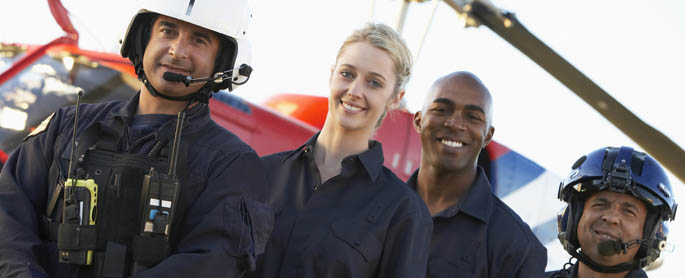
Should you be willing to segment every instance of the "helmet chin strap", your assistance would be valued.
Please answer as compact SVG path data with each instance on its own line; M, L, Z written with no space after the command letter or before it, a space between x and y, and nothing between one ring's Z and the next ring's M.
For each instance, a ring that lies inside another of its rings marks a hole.
M602 273L619 273L634 270L639 268L638 264L634 263L622 263L617 265L611 266L603 266L595 262L590 258L586 256L580 252L573 251L572 256L576 258L581 262L595 271Z
M187 95L181 96L170 96L162 93L153 87L143 71L140 78L147 90L152 96L156 97L160 97L168 100L175 101L187 101L192 102L196 101L198 102L207 104L211 95L211 89L208 83L206 84L195 92Z

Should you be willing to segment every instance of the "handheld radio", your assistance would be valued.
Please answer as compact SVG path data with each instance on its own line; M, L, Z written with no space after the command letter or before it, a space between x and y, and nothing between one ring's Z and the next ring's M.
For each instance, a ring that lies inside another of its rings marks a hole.
M68 177L64 184L65 185L62 223L59 225L58 238L59 262L81 265L91 265L93 258L93 251L96 247L96 233L95 228L97 212L97 200L98 186L93 179L87 179L87 177L80 177L74 173L74 160L76 160L76 147L78 143L76 140L76 133L78 125L80 105L80 100L83 92L79 91L77 97L71 146L71 155L68 172Z
M155 265L169 255L170 251L168 240L172 222L174 218L177 200L179 195L180 185L176 172L176 167L179 149L181 133L185 116L185 112L178 112L176 127L169 164L169 168L168 173L158 173L155 168L151 168L144 178L141 195L141 210L139 227L139 234L134 237L134 247L133 254L134 258L133 273L137 273Z

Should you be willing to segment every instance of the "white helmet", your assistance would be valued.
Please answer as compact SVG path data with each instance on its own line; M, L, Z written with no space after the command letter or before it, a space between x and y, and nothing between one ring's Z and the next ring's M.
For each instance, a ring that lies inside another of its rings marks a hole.
M247 37L247 29L252 17L247 0L137 0L140 9L133 17L121 42L121 55L130 59L134 65L139 79L148 85L142 66L143 54L149 40L152 21L156 14L163 15L187 22L215 32L219 35L221 44L215 64L214 72L222 72L233 69L229 74L227 79L220 83L208 82L209 86L202 87L207 93L207 99L212 91L217 91L223 89L233 90L248 81L252 69L250 65L251 59L251 46Z

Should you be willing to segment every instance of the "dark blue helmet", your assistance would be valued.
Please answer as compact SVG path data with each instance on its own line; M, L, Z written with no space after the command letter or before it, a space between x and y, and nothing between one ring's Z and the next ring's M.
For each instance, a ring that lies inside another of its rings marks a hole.
M563 246L569 253L595 270L601 272L618 272L646 266L658 258L661 250L665 247L667 232L664 221L670 221L675 218L677 207L671 186L664 170L652 157L644 153L636 151L629 147L607 147L595 151L581 158L575 162L569 175L559 186L558 198L567 203L567 207L558 218L559 238ZM640 248L636 255L635 264L623 264L616 266L600 266L576 251L580 248L577 236L577 226L584 207L585 200L594 192L605 190L633 196L643 201L649 210L646 218Z

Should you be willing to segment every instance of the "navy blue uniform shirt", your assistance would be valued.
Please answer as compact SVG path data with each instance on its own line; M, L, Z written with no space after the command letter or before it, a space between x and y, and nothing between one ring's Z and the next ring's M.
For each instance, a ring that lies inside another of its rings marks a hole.
M175 219L170 242L172 254L157 265L134 277L237 277L244 274L264 247L273 226L273 215L260 198L265 195L266 180L260 159L252 149L237 137L211 120L207 105L199 104L188 111L182 137L191 136L195 140L181 140L182 148L187 148L187 156L179 160L178 170L181 183L181 194L178 201L179 219ZM59 109L52 117L45 131L29 138L10 156L0 175L0 277L54 277L77 277L78 266L57 263L56 243L39 232L48 201L53 192L58 176L66 177L72 134L75 108L71 106ZM81 105L77 134L81 134L89 127L97 123L104 128L120 126L117 121L124 122L120 142L122 153L143 154L148 152L159 138L174 134L175 116L157 130L152 130L147 134L131 134L127 136L126 132L138 132L140 128L128 129L138 106L138 93L128 101ZM137 204L119 204L122 208Z
M369 149L359 154L347 157L343 160L341 173L321 184L318 169L314 162L313 149L318 133L298 149L263 157L264 165L269 177L272 197L269 203L277 211L274 231L265 251L258 262L257 273L252 277L296 277L301 278L318 277L371 277L416 278L425 275L427 255L432 225L429 213L421 199L388 169L384 167L381 143L374 141L369 142Z
M427 277L477 277L481 278L488 277L496 278L515 277L528 278L543 277L547 259L546 250L532 232L527 224L521 220L519 216L491 192L491 186L482 168L478 167L478 172L474 182L459 203L447 208L433 217L434 225L430 248ZM416 189L418 169L407 182L410 187Z
M579 278L577 273L578 269L578 265L576 262L570 269L564 270L560 270L547 272L545 277L550 278ZM637 269L629 272L624 278L646 278L648 277L645 271L641 269Z

